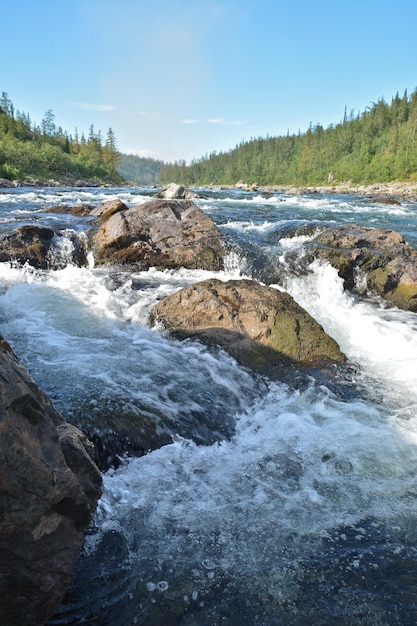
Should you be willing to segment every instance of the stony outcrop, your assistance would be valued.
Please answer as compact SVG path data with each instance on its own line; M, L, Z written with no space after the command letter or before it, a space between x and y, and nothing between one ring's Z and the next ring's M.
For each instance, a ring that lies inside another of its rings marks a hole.
M344 280L346 289L354 289L358 284L358 276L366 278L366 288L382 297L400 308L417 312L417 251L407 244L401 234L388 229L375 229L363 227L353 224L327 228L312 239L309 243L307 249L307 259L320 258L326 259L337 269L339 274ZM360 287L363 289L363 280Z
M169 185L157 193L155 197L161 199L197 199L201 197L198 193L184 187L175 183L170 183Z
M152 313L152 322L159 322L168 330L179 338L192 337L221 346L233 356L238 362L259 372L271 374L274 367L291 363L303 364L316 367L326 363L344 363L346 359L336 342L326 334L320 325L287 294L250 280L232 280L224 283L214 278L193 285L165 298L154 307Z
M11 261L16 261L22 264L27 262L34 267L44 269L48 266L47 256L55 233L51 228L41 226L25 225L0 236L0 262Z
M8 344L0 337L0 598L0 623L9 626L20 624L29 626L44 624L57 608L71 580L75 561L82 545L83 535L91 520L101 491L101 475L92 460L93 446L79 430L64 421L45 394L39 389L19 362Z
M220 232L212 220L190 200L153 200L128 210L117 212L104 222L93 238L92 245L97 263L109 262L118 263L136 263L142 270L153 266L164 269L181 267L214 270L222 269L223 263L224 248Z

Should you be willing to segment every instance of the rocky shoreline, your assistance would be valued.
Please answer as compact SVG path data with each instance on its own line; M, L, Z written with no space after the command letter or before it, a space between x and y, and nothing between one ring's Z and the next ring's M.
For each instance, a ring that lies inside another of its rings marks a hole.
M378 182L364 185L355 185L350 181L343 182L338 184L318 186L267 185L251 184L240 181L232 188L239 189L250 192L269 193L279 192L291 195L330 194L339 195L359 195L384 201L398 201L402 200L417 201L417 182L402 182L396 181L381 183ZM213 189L229 189L225 186L210 185L206 188Z

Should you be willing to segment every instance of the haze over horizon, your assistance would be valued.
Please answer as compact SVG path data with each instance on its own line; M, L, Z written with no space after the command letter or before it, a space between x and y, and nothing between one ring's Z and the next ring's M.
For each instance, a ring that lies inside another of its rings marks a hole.
M243 140L306 131L310 124L335 125L343 118L345 109L356 114L383 96L389 102L396 93L413 92L417 84L415 61L417 45L414 32L417 15L417 5L405 0L398 0L394 6L387 0L352 1L348 4L319 0L314 3L303 0L210 0L154 0L150 3L139 0L64 0L59 4L50 0L19 0L4 6L3 55L0 90L7 92L16 109L29 114L33 123L39 124L48 108L53 110L56 123L71 134L77 129L87 135L91 124L105 135L110 126L115 132L120 151L169 161L198 158L215 151L227 151Z

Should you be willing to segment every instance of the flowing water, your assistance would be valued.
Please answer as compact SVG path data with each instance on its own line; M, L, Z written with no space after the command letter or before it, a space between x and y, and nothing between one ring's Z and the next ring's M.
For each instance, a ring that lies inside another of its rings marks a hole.
M117 196L130 207L148 200L152 192L144 189L6 189L0 196L0 231L28 223L47 224L64 235L56 239L52 270L41 270L0 263L0 330L34 378L66 418L88 428L117 430L117 417L127 412L155 419L170 443L143 456L125 458L104 473L104 491L77 565L74 583L51 624L144 625L351 625L410 626L417 623L417 315L388 306L377 299L346 294L335 271L326 263L313 263L306 272L299 264L305 240L324 225L354 222L365 226L389 227L402 233L410 245L417 246L417 204L386 205L351 196L289 196L281 194L258 195L234 191L209 192L197 203L217 224L234 247L224 272L135 270L117 267L78 267L72 263L74 241L80 241L90 226L89 219L43 212L54 205L96 204ZM353 367L350 373L335 371L331 386L313 379L306 382L260 380L220 350L171 339L148 325L150 307L164 296L212 275L223 280L250 276L288 291L339 343Z

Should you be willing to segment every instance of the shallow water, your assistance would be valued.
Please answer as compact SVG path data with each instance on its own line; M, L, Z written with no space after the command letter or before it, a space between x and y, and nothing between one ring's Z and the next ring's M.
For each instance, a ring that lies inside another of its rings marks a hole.
M40 386L47 392L65 417L88 428L99 417L115 428L122 413L148 415L173 442L140 458L122 459L119 467L104 473L104 492L78 564L74 585L51 624L284 625L324 624L409 625L417 623L416 579L417 363L417 317L375 300L346 294L335 271L327 264L314 263L307 273L298 270L294 260L311 233L324 225L349 222L398 229L412 246L417 244L417 204L384 205L349 196L267 196L237 192L204 192L210 196L197 202L218 224L233 246L227 270L219 273L197 271L131 272L126 268L77 267L62 261L60 269L39 271L0 264L0 329ZM150 307L165 295L212 275L223 280L251 275L263 280L276 278L275 287L287 290L337 340L353 366L351 374L337 370L331 388L313 379L302 384L261 381L220 350L213 350L194 342L177 342L148 326ZM89 219L42 213L43 208L61 204L98 203L117 196L131 207L150 198L152 191L136 189L69 190L65 189L21 190L0 195L0 228L5 229L33 221L82 234Z

